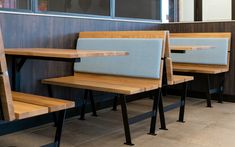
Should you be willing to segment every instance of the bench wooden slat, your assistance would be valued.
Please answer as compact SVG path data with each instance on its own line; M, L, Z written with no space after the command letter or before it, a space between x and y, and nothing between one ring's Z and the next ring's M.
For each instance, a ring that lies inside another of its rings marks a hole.
M22 102L26 103L33 104L41 106L48 107L48 111L50 112L54 112L66 109L73 108L75 105L75 103L71 101L64 100L52 98L41 96L40 96L29 94L17 92L12 92L13 98L13 100Z
M128 53L123 51L99 51L85 50L87 51L82 50L66 49L48 48L12 48L10 49L5 49L5 53L8 55L12 55L29 56L41 57L60 58L69 58L71 59L83 57L89 57L106 56L123 56L128 55Z
M14 107L14 111L15 113L16 119L23 119L31 117L40 115L48 113L48 108L46 107L41 106L37 105L30 104L22 102L16 101L13 102Z
M192 76L187 76L177 75L173 75L173 85L174 85L186 82L194 80L194 77Z
M179 63L173 63L173 69L174 71L183 72L199 73L210 74L216 74L225 72L229 71L229 70L228 66L213 65L209 65L195 64Z
M1 74L0 79L0 90L1 104L4 117L4 120L11 121L15 119L13 103L12 98L11 92L11 88L8 74L6 60L4 52L4 45L1 30L0 28L0 70Z
M163 31L99 31L95 32L80 32L79 34L79 38L162 38L162 36L166 33Z
M93 90L111 92L113 93L128 94L126 95L138 93L150 90L159 88L161 83L160 80L154 79L133 78L129 77L114 76L108 75L96 74L80 73L76 73L75 76L71 76L58 78L46 79L42 81L44 84L48 84L57 85L76 88L90 89Z
M1 75L0 78L0 92L2 107L3 112L4 116L4 120L6 120L11 121L15 119L14 109L13 105L12 96L9 80L9 79L8 75Z

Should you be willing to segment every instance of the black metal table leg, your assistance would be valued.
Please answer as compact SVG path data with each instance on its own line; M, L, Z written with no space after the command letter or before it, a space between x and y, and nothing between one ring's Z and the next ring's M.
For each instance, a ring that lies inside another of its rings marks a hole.
M212 107L211 103L211 99L210 88L211 90L210 81L210 75L208 75L207 78L207 84L208 88L207 93L207 107Z
M92 112L93 112L92 116L98 116L96 112L96 109L93 95L93 91L91 90L89 90L88 94L89 92L90 103L91 101Z
M179 120L177 121L181 122L184 122L184 118L185 108L185 100L187 96L187 82L186 82L182 84L184 85L183 86L181 98L181 103L179 115Z
M52 85L51 87L51 85L47 85L48 91L48 93L49 97L53 97ZM57 117L56 112L53 112L52 114L55 128L57 125Z
M58 117L58 121L57 124L58 124L56 128L55 138L53 143L47 145L41 146L44 147L60 147L60 146L62 131L63 126L66 113L66 110L63 110L59 111Z
M157 112L159 102L160 94L160 89L159 89L155 91L154 94L153 98L154 98L153 102L152 115L151 119L150 130L149 134L152 135L156 135L155 131L156 129Z
M132 144L130 132L130 129L128 119L127 109L126 102L126 96L122 95L120 95L120 100L122 112L123 122L125 134L126 141L125 144L128 145L135 145L133 144Z
M113 105L112 111L113 109L113 111L117 111L117 104L118 96L115 96L114 98Z
M160 122L161 126L160 129L163 130L169 130L166 128L165 117L164 113L163 98L162 93L160 90L159 103L159 108Z
M220 85L219 84L220 88L219 86L220 90L219 96L218 103L223 103L223 98L224 88L225 74L226 73L222 73L222 81Z
M88 90L85 90L84 93L83 103L81 109L80 120L85 120L85 111L87 102L88 94Z
M20 71L27 59L25 58L21 58L17 59L19 58L13 56L12 59L12 87L13 91L20 91Z

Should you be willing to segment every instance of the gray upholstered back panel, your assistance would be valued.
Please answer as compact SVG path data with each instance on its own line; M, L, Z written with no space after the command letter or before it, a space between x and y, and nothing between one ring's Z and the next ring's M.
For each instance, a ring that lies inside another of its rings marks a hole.
M76 63L74 67L75 72L82 72L97 73L104 74L119 75L136 77L153 78L159 79L161 74L160 73L161 56L162 52L162 47L163 39L144 39L128 38L124 39L120 38L82 38L78 40L77 45L77 49L84 50L109 50L122 51L126 51L130 54L127 56L120 56L104 57L100 57L82 58L80 63Z
M212 46L215 48L197 50L193 51L186 51L186 53L182 54L176 53L172 53L172 58L173 62L183 63L187 63L206 64L225 65L228 63L228 53L229 39L223 38L171 38L170 40L170 44L173 45L193 45L208 46Z

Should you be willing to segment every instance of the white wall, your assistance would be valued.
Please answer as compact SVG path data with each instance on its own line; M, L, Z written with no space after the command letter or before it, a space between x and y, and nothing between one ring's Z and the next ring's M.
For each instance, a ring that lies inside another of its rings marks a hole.
M179 8L180 12L179 13L180 17L179 18L180 22L189 22L194 21L194 0L180 0L179 3ZM224 0L220 0L222 1Z
M203 0L203 19L204 21L221 20L231 20L232 18L231 13L232 15L231 5L232 5L231 1L233 0Z

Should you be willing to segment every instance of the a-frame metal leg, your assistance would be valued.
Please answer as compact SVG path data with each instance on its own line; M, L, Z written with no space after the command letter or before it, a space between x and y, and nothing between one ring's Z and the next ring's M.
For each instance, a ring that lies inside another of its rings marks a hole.
M48 93L49 97L53 97L53 93L52 86L51 85L47 85L48 91ZM55 128L57 125L57 117L56 112L53 112L52 114Z
M133 144L132 144L130 132L130 128L128 120L127 108L126 103L126 96L124 95L120 95L120 100L122 113L123 121L124 128L126 141L125 144L128 145L135 145Z
M226 73L221 73L223 74L222 77L223 78L221 84L219 85L220 87L219 86L220 90L219 96L218 103L223 103L223 98L224 88L225 74Z
M182 84L184 85L183 86L181 98L181 104L179 114L179 120L177 121L181 122L184 122L184 118L185 108L185 100L187 96L187 82L186 82Z
M210 83L211 85L210 80L210 75L208 75L207 78L207 87L208 85L207 89L208 87L207 92L207 107L212 107L211 102L211 97L210 90L211 88Z
M44 147L60 147L61 137L63 125L66 113L66 110L63 110L59 111L57 124L56 129L55 138L53 143L47 145L41 146Z
M166 127L165 118L164 111L163 100L163 96L161 91L160 90L159 104L159 108L160 122L161 126L160 129L163 130L168 130Z
M118 97L117 94L114 98L113 102L113 106L112 110L115 111L117 111L117 105Z
M85 111L87 102L88 94L88 90L85 90L84 93L83 103L81 109L80 116L80 120L85 120Z
M91 103L92 111L93 112L92 116L98 116L96 112L96 109L93 95L93 91L91 90L89 90L89 98Z
M160 98L160 89L156 90L155 90L153 98L154 98L153 102L152 115L151 119L150 130L149 134L152 135L156 135L155 131L156 129L157 118L157 114L158 106Z

